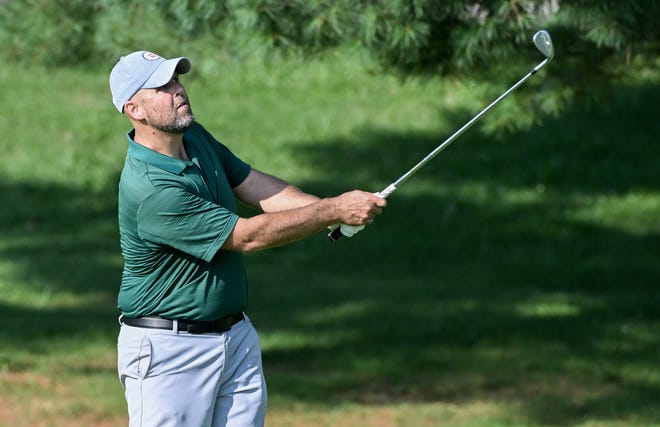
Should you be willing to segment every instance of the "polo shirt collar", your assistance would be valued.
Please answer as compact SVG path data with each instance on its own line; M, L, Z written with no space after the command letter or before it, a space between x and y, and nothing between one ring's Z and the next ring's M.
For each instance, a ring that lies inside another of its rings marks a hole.
M193 163L188 162L159 153L134 141L134 128L127 135L129 145L128 150L128 156L159 168L174 174L180 175L184 169Z

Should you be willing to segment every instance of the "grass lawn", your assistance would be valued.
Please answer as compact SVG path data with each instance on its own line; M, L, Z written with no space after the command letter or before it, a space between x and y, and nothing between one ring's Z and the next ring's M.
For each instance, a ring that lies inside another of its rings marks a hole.
M289 246L247 255L250 290L249 313L262 337L264 366L269 386L268 426L441 426L445 427L660 426L660 156L658 114L660 91L657 78L606 89L607 102L582 100L557 117L547 117L532 128L497 139L474 127L393 195L385 214L358 236L330 244L323 234ZM0 341L0 427L125 426L125 403L115 370L117 324L115 302L122 264L116 226L116 188L125 153L128 121L112 108L105 71L14 69L0 69L0 86L6 103L0 114L2 165L0 172L0 309L4 312ZM354 57L328 57L325 61L289 62L266 68L200 63L201 72L184 78L198 120L254 167L282 177L317 195L333 195L356 187L372 191L382 190L486 104L484 86L473 82L409 79L371 73Z

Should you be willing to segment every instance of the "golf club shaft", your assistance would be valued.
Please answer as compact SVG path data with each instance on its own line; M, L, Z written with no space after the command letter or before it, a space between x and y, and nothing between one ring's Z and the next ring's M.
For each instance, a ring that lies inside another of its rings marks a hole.
M545 59L531 71L497 98L490 104L482 110L442 143L438 146L419 162L379 194L384 194L383 197L387 197L403 183L409 179L416 172L453 142L453 141L467 130L489 110L526 81L526 80L538 71L549 59Z
M545 65L551 58L546 58L536 66L526 75L497 98L438 146L414 166L386 188L375 194L381 197L386 198L394 192L397 188L455 140L459 136L467 130L489 110L521 85L529 78ZM335 241L343 236L339 227L328 233L328 237L331 241Z

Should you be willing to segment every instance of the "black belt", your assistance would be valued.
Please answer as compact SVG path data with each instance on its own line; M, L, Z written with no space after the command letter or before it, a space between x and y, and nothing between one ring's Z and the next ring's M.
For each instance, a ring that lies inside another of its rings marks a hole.
M243 313L238 313L229 315L216 320L210 321L177 320L177 329L181 332L187 332L192 334L213 333L220 333L227 332L235 324L244 319ZM144 328L173 330L176 321L159 317L149 316L134 318L122 316L120 322L125 325Z

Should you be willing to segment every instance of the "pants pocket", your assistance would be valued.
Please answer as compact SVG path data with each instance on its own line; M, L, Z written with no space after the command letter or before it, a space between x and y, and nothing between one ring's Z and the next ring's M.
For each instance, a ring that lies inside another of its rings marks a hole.
M143 335L134 337L124 336L121 333L118 342L118 372L120 381L125 388L125 377L144 379L148 374L151 367L152 359L152 346L151 341L148 335Z

